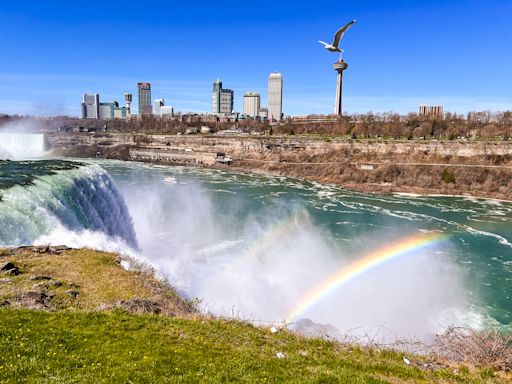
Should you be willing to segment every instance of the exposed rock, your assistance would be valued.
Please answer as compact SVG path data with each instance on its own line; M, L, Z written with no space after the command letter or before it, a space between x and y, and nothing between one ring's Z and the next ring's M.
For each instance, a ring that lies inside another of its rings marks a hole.
M4 273L5 274L15 276L15 275L19 275L20 272L18 267L11 262L2 262L4 263L0 263L0 272Z
M311 337L332 338L337 339L341 337L341 335L338 329L331 325L318 324L309 319L301 319L293 325L292 330L303 335Z
M130 300L120 302L120 306L128 311L133 313L144 314L157 314L161 313L161 307L160 303L152 301L147 299L139 298L135 298Z
M0 263L0 273L2 273L6 275L15 276L20 274L20 271L18 267L11 262L2 262L4 263Z
M50 285L46 283L37 283L39 284L35 284L32 286L32 290L37 290L44 291L49 289L50 287Z
M49 300L53 296L40 291L36 291L32 290L34 291L29 291L22 294L15 299L14 303L19 306L24 308L31 309L48 309L47 305Z
M50 248L49 246L49 251L52 253L58 254L63 252L67 250L68 250L72 249L66 246L51 246Z
M28 300L26 301L31 301L38 304L44 304L45 299L48 297L45 293L36 291L30 291L23 294L23 299Z
M4 275L15 276L19 275L20 273L19 269L16 267L2 272Z
M66 293L71 296L72 299L75 300L76 300L79 294L79 292L74 290L67 290Z
M46 276L33 276L29 279L32 281L43 281L52 280L52 277Z
M13 263L9 262L2 262L4 263L0 263L0 271L7 271L17 267Z
M62 286L62 282L53 279L52 277L48 276L33 276L29 279L32 281L40 281L42 282L34 285L33 285L32 289L37 290L47 290L53 287L54 288Z

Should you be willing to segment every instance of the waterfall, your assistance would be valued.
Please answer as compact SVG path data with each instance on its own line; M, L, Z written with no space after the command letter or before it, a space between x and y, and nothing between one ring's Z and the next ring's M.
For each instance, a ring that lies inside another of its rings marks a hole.
M0 191L0 246L15 246L39 243L95 247L88 239L101 237L105 243L122 243L133 249L138 248L131 217L122 196L108 173L98 166L77 164L75 168L59 170L52 169L30 181L19 179L20 183ZM17 163L25 167L27 172L32 174L46 163L46 167L56 167L55 162L40 161ZM13 165L5 162L4 168ZM0 177L3 171L0 166Z
M42 158L45 154L45 139L44 134L18 133L4 132L0 132L0 159L14 159L16 160Z

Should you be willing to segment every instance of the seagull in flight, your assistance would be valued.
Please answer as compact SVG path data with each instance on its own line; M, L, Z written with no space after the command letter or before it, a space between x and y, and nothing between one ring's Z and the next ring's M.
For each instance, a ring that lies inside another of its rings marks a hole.
M322 41L319 41L319 43L323 44L328 51L333 52L340 52L340 60L341 58L341 54L344 52L339 47L340 42L346 31L357 21L354 19L336 32L332 45Z

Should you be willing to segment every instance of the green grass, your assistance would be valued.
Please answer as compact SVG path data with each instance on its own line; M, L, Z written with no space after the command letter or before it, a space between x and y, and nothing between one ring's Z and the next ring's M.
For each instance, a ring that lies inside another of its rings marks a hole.
M381 383L454 382L461 383L500 382L488 372L463 369L457 375L451 367L438 371L425 371L404 364L401 354L390 351L381 352L367 349L349 348L329 341L308 339L286 332L271 333L267 330L234 321L179 319L153 315L138 316L119 311L109 312L51 312L5 309L0 309L0 383L203 383L231 382L352 383ZM276 359L276 352L283 352L286 358ZM421 358L413 358L414 363L421 363Z
M101 307L111 307L120 302L136 298L156 301L160 303L164 312L170 312L184 316L194 311L168 286L151 276L150 271L127 271L120 266L117 254L94 251L89 249L66 250L59 254L35 252L29 249L14 252L0 249L0 262L9 261L19 267L21 273L17 276L10 276L11 283L5 284L0 284L0 303L5 300L9 301L16 305L16 298L29 290L41 291L53 296L48 307L53 310L95 310ZM54 286L46 281L38 282L32 280L32 276L48 276L62 285ZM73 299L66 292L71 289L78 293L77 299Z

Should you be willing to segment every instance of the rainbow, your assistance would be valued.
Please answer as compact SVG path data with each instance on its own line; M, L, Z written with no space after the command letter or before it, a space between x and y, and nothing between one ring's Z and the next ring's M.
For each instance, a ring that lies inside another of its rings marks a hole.
M350 264L346 265L323 281L308 291L287 314L286 322L293 322L318 302L340 287L348 283L354 279L400 257L412 256L421 250L430 247L443 241L447 238L447 235L436 232L422 234L407 238L383 248L381 248Z
M238 257L236 261L226 265L225 271L229 271L229 273L236 273L238 269L245 267L247 263L252 262L256 258L263 253L265 249L274 247L277 242L278 242L295 228L296 228L299 223L305 220L310 216L306 208L303 208L293 212L288 216L276 223L252 241Z

